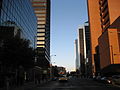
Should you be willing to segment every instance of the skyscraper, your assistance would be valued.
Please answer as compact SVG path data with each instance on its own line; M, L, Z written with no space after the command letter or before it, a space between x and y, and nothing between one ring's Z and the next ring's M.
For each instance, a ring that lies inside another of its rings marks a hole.
M76 67L76 72L77 70L80 71L80 61L79 57L79 53L78 49L79 51L78 46L78 39L76 39L75 42L75 53L76 59L75 57Z
M6 82L8 82L4 79L7 75L10 79L11 77L15 83L13 84L15 85L19 85L19 80L20 80L24 82L24 80L26 78L28 81L27 76L30 76L32 77L29 77L29 80L32 80L33 76L31 75L34 73L29 73L32 68L34 65L33 50L31 47L35 47L34 46L34 38L36 34L37 30L37 19L36 17L31 3L30 0L0 0L0 88L6 88ZM30 41L30 46L29 48L29 43L26 43L26 39ZM20 73L18 72L23 72L21 74L23 78L18 78L20 77ZM25 74L23 73L26 72L26 76L24 79ZM14 85L12 84L9 86L11 87ZM9 75L6 74L10 73L9 74ZM6 42L9 41L11 42ZM7 49L4 49L5 48ZM15 53L12 53L13 52ZM3 53L5 54L2 54ZM24 55L21 55L22 54ZM22 71L21 70L22 68ZM10 81L11 83L11 80Z
M39 59L38 64L42 67L48 67L50 63L49 64L50 60L50 0L32 0L32 4L36 15L37 17L37 37L36 35L37 43L37 49L39 58L38 61Z
M81 75L83 75L84 77L85 73L85 59L86 55L85 51L86 53L85 42L85 32L83 28L84 27L80 27L78 30L78 45L79 51L77 51L81 53L79 53L80 55L79 54L80 60L80 71Z
M30 43L33 48L34 45L34 36L36 35L37 29L37 20L35 15L34 12L33 8L30 1L28 0L23 1L25 0L0 0L0 26L3 27L15 27L19 28L21 35L20 33L20 37L25 39L30 40ZM0 30L3 30L3 28L0 28Z
M80 61L80 68L81 74L85 76L86 74L86 77L89 73L90 75L90 68L91 70L90 63L91 65L90 56L90 49L91 51L90 46L90 34L88 22L84 22L86 23L81 27L79 28L78 33L78 49Z
M90 28L90 37L91 41L90 39L91 43L90 41L91 47L91 60L92 74L95 74L96 70L95 65L95 60L96 50L95 49L98 45L98 39L99 37L102 33L101 25L100 20L100 16L99 11L100 13L99 8L99 4L98 6L99 2L98 1L100 0L87 0L88 2L88 16Z

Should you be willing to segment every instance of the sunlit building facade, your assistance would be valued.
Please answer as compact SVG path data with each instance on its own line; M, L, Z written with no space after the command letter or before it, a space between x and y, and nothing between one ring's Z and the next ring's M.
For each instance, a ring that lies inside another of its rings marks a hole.
M43 67L49 66L50 62L50 0L32 0L32 4L36 15L37 17L37 37L36 35L37 43L37 47L38 55L40 60L39 65Z
M99 44L100 56L100 64L101 68L103 71L103 73L107 73L109 72L113 73L113 74L117 72L118 73L120 73L120 9L119 11L120 5L119 6L120 0L99 0L100 13L101 21L102 32L103 32L101 36L100 36L98 40Z
M93 76L94 74L95 76L96 68L95 65L96 67L95 63L96 57L95 57L97 53L96 52L96 48L98 45L98 39L99 37L102 33L101 24L100 19L99 2L98 1L100 0L87 0L88 6L88 18L90 29L90 38L91 52L91 58L90 56L91 60L91 67L92 67L91 71L92 69L91 73Z
M36 34L37 30L37 20L33 10L31 2L28 0L0 0L0 26L9 27L17 26L19 29L21 34L20 34L21 36L19 37L30 40L30 46L34 47L35 38L34 40L34 38Z
M120 68L120 50L119 52L120 46L120 34L119 36L120 28L120 9L119 11L120 5L119 6L120 0L88 0L88 12L90 28L91 44L91 54L92 67L92 71L93 75L96 71L97 73L96 68L95 61L100 59L100 68L103 73L108 73L116 71L120 71L118 68ZM97 53L98 52L100 53Z

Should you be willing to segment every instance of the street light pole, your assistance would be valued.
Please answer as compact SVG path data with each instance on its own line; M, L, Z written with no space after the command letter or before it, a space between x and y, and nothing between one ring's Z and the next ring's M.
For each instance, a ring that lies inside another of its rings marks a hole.
M50 55L50 80L52 80L52 75L53 77L52 72L52 61L51 61L53 56L57 56L55 55Z

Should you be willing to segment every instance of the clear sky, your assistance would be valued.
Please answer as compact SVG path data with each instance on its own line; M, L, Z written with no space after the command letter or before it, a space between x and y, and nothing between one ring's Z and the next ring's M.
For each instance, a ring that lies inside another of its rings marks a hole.
M87 7L86 0L51 0L51 55L57 55L51 57L51 60L54 65L62 66L66 67L68 71L74 70L75 68L75 53L74 42L77 37L77 30L79 26L84 24L88 19L87 18Z

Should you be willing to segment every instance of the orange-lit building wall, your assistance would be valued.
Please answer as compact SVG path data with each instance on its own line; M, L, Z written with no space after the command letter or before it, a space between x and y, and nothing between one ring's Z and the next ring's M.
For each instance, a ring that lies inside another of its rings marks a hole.
M106 0L108 1L108 5L109 9L108 7L109 12L110 24L112 24L120 15L120 0Z
M120 5L120 0L99 0L99 5L100 13L101 19L100 17L101 21L101 26L103 30L103 32L108 29L109 25L111 25L120 15L120 9L119 11Z
M103 33L99 39L100 54L100 63L101 69L102 69L107 66L111 64L120 64L120 43L119 45L120 42L119 37L120 39L120 34L119 36L120 32L119 34L120 28L119 30L117 29L109 29Z
M100 54L100 63L101 69L102 69L111 64L120 64L120 43L119 45L120 41L119 39L120 37L120 28L119 30L117 29L109 29L103 33L99 39Z
M109 42L108 31L105 32L100 36L99 41L99 45L100 59L100 67L102 68L110 64L111 63L110 60L110 56L109 58L110 54L110 49Z
M100 18L99 4L99 0L88 0L88 15L90 27L90 31L91 45L91 53L92 65L92 69L94 73L95 71L95 65L94 58L94 54L96 54L95 49L95 48L98 44L98 39L99 37L102 33L101 25Z
M108 29L109 35L110 46L112 46L111 52L112 54L111 55L113 55L113 59L112 56L111 56L112 60L111 58L111 64L120 64L120 43L119 45L120 41L119 39L120 37L120 28L119 30L117 29ZM113 51L112 52L112 50L113 50Z
M119 34L118 31L120 31L114 28L118 28L119 24L120 24L118 16L119 18L120 14L120 9L119 11L120 5L120 0L99 0L100 11L101 21L101 25L103 30L103 34L101 35L99 39L100 55L100 65L102 70L105 67L109 66L111 64L119 64L120 62L119 48L120 44L119 44L120 42L120 38L119 40L120 36L117 34Z

